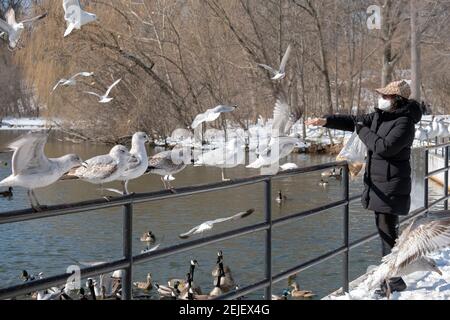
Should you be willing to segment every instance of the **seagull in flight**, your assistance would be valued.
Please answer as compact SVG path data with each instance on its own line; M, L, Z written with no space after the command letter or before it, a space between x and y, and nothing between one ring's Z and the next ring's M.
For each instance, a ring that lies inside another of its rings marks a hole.
M203 233L207 231L212 230L215 224L222 223L230 221L234 221L245 218L249 216L254 213L255 209L249 209L248 211L242 212L239 213L230 217L217 219L215 220L205 222L193 228L189 231L178 236L182 239L187 239L192 236L194 235Z
M37 16L33 18L27 19L17 23L15 16L15 12L13 8L11 8L6 12L5 17L6 21L0 18L0 35L8 34L9 48L14 50L17 46L25 27L25 24L30 23L45 18L47 15L47 13Z
M291 52L291 45L289 45L283 58L280 65L279 70L275 70L275 69L267 65L263 64L258 64L258 66L270 72L271 73L273 77L270 79L275 81L284 79L286 75L285 68Z
M53 92L60 86L72 86L76 85L76 78L80 76L85 77L90 77L94 75L94 73L90 72L81 72L72 76L71 78L67 79L64 78L58 81L58 82L53 88L52 92Z
M191 125L192 129L196 129L199 125L205 122L210 122L214 121L218 119L222 113L229 113L235 111L238 106L236 105L232 106L224 105L220 105L216 107L215 108L209 109L204 113L198 114Z
M82 26L95 21L97 18L96 14L89 13L83 10L81 7L79 0L63 0L63 8L65 13L64 18L67 23L67 28L63 36L66 37L75 29L80 30Z
M112 101L113 99L114 98L110 98L109 95L111 91L122 79L118 79L120 80L115 81L108 89L105 94L106 95L100 95L96 93L92 92L84 92L86 93L95 96L99 98L99 103L108 103Z
M21 187L28 190L28 197L32 208L36 211L43 211L34 193L34 189L46 187L56 182L66 173L73 168L79 166L82 162L78 155L72 154L55 159L50 159L45 156L44 150L48 137L49 131L31 131L9 144L8 148L14 151L12 159L12 174L0 182L0 187Z
M387 283L388 291L388 298L390 293L389 282L389 278L405 276L414 272L423 271L435 272L442 275L434 260L426 256L426 255L447 247L450 245L450 216L446 211L429 214L427 217L417 219L408 226L397 240L396 244L391 253L383 258L382 263L368 278L365 283L369 290L375 288L384 282Z

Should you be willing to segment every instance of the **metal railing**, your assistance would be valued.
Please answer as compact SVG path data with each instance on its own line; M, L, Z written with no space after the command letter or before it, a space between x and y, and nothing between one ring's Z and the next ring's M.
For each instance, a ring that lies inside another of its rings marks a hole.
M349 173L347 161L317 165L283 172L274 176L261 176L199 186L188 187L177 189L175 194L166 190L157 192L137 194L116 198L109 201L105 199L53 206L41 212L35 212L30 209L0 213L0 224L14 223L86 212L94 210L123 206L123 255L121 259L81 269L81 278L94 277L120 269L125 271L122 281L122 299L128 300L132 298L132 284L133 266L220 242L260 232L265 232L265 278L255 283L223 295L218 299L234 299L264 289L265 293L265 299L270 300L272 293L272 285L335 257L343 254L343 269L342 289L348 293L349 287L349 251L378 237L378 232L353 242L349 242L349 206L354 201L360 199L361 195L350 196L349 185ZM133 239L132 235L133 215L133 205L161 200L171 199L253 185L264 184L265 218L263 222L219 234L213 235L164 248L154 251L133 256L132 251ZM343 228L343 244L339 247L320 256L295 266L276 275L272 274L272 230L282 225L327 211L336 208L342 208L344 217ZM272 182L278 179L326 170L332 168L343 168L342 181L342 199L328 204L284 217L273 219L271 198L272 194ZM403 224L426 212L445 200L445 208L448 208L448 166L450 144L432 146L425 150L425 165L426 169L425 180L424 206L412 212L410 216L402 222ZM65 273L5 288L0 288L0 299L14 298L22 295L56 286L65 284L71 274ZM428 181L434 174L445 173L445 196L430 204L428 200ZM429 151L438 148L445 148L445 167L433 172L428 172L428 163Z

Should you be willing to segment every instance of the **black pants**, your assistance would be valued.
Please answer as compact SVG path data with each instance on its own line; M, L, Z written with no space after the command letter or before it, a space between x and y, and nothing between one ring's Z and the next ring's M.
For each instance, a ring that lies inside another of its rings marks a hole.
M390 214L386 214L375 212L376 218L376 225L381 238L382 250L382 255L385 256L391 253L391 249L395 246L395 242L398 237L399 216Z

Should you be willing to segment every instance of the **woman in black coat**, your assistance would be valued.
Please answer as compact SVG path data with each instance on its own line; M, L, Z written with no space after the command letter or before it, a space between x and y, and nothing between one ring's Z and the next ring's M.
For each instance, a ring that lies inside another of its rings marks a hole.
M356 131L362 141L367 147L366 171L364 175L364 183L365 187L362 198L362 203L365 208L375 212L377 229L382 240L382 252L384 256L390 253L398 236L399 216L407 215L410 211L412 182L411 181L411 167L410 162L411 150L415 135L415 125L422 119L422 111L419 103L409 99L411 92L409 84L405 81L396 81L377 91L381 96L378 107L374 113L360 116L338 115L330 115L320 119L314 119L307 122L308 125L323 126L329 128L348 131ZM392 286L397 292L407 287L401 279L393 279Z

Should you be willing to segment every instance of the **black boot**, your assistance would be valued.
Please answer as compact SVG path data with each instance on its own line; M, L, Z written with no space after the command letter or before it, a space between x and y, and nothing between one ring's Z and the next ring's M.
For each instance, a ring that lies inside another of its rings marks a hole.
M407 286L403 279L400 277L397 277L389 279L389 291L386 281L381 284L380 289L376 290L375 293L378 296L383 298L388 296L388 292L390 294L394 292L401 292L405 290L406 290Z

